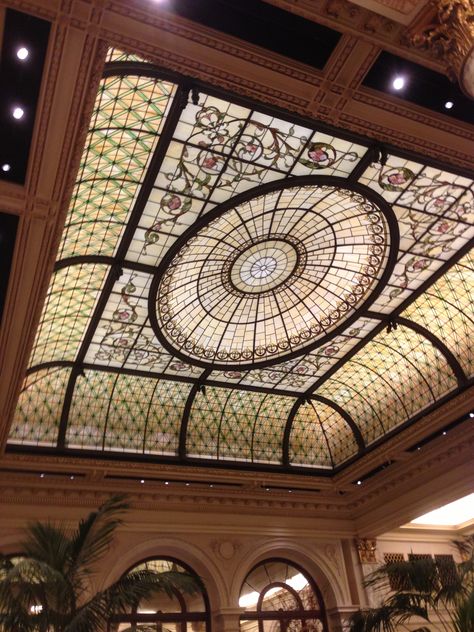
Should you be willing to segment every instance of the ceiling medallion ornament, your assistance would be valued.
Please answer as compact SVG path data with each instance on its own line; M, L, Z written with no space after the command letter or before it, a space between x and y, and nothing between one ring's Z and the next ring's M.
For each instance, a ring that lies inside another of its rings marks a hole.
M297 355L326 341L355 319L362 306L368 307L380 290L380 282L387 274L391 239L386 209L375 201L373 194L352 190L345 180L342 185L326 184L320 177L317 184L296 185L297 177L285 183L273 184L241 196L213 211L196 227L189 229L177 243L159 269L151 290L150 307L152 325L162 342L172 352L197 365L227 369L231 366L246 367L269 365Z

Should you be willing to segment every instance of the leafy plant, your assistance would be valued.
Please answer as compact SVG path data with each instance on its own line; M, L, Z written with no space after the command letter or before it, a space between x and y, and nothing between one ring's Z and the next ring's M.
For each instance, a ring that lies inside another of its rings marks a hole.
M116 530L122 522L122 515L129 507L124 497L120 495L112 497L78 524L77 529L71 534L64 527L37 522L29 526L20 552L14 559L0 555L0 632L94 632L105 629L107 622L112 615L124 613L142 600L148 598L155 592L164 592L171 597L176 589L191 595L201 588L201 581L191 574L172 570L161 572L140 568L133 570L103 590L91 595L90 578L94 575L98 563L110 548Z
M350 619L350 632L391 632L410 625L411 632L429 632L434 629L442 629L457 632L474 632L474 536L469 536L462 540L453 542L463 560L449 569L441 562L432 558L412 559L406 561L386 563L369 575L365 582L366 586L374 588L385 596L379 607L359 610Z

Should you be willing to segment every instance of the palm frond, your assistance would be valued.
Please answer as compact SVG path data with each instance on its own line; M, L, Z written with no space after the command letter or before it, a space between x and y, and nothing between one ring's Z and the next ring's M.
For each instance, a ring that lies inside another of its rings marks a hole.
M39 560L58 570L64 570L66 564L69 556L70 541L64 529L49 523L44 523L36 522L28 525L27 536L26 540L22 544L23 556Z
M76 531L71 539L70 548L70 554L68 574L73 582L74 577L83 576L92 573L92 565L106 552L111 543L113 534L122 521L121 515L128 507L125 495L114 495L99 507L97 511L91 513L85 519L81 520Z

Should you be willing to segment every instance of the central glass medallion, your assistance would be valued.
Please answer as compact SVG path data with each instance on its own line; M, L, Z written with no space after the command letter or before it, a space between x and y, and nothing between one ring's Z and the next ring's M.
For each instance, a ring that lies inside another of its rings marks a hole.
M287 183L264 193L246 194L246 198L230 208L228 204L211 212L194 231L190 229L175 245L157 273L151 292L151 301L157 306L151 322L159 339L171 353L192 364L226 370L230 368L250 368L277 363L324 343L354 321L362 305L367 307L380 291L380 281L387 267L390 247L390 231L385 213L374 200L347 188L324 185L291 186Z
M265 239L256 243L249 242L225 263L223 269L223 284L231 291L254 294L270 291L289 281L294 273L301 268L302 260L306 260L304 245L291 238L281 238Z

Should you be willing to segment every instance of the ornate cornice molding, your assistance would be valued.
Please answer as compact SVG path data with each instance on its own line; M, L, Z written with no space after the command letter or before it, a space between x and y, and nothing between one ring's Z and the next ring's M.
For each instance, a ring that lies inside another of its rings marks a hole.
M430 52L436 59L441 60L446 64L448 74L452 81L458 81L465 94L474 100L474 0L431 0L430 5L434 7L429 19L431 19L430 23L415 26L407 40L413 46Z

